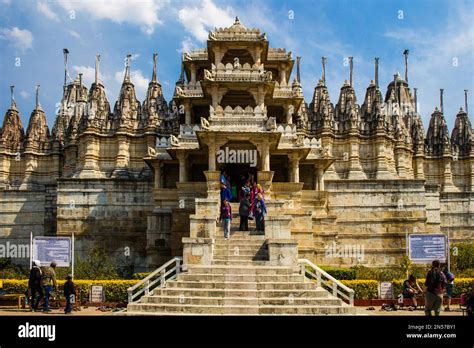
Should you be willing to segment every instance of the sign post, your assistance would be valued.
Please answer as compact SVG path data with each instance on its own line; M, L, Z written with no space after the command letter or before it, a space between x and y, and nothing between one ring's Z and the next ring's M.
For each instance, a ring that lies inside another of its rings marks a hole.
M449 243L445 234L410 234L408 238L409 252L409 257L413 263L430 263L435 260L438 260L443 263L447 261L447 246Z
M71 250L71 270L72 268L71 273L72 279L74 279L74 246L75 240L74 233L72 233Z
M58 267L71 267L71 237L34 237L33 242L32 255L34 259L40 261L41 264L49 264L54 261Z

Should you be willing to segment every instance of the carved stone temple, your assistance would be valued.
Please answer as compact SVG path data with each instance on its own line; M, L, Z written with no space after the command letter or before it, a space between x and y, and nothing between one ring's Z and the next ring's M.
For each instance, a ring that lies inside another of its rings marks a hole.
M373 81L369 81L364 100L358 101L352 85L352 71L341 87L339 96L329 96L323 59L323 71L310 100L304 98L300 81L299 61L283 48L270 48L268 38L258 29L247 29L237 18L232 27L210 31L206 48L183 54L181 75L169 104L164 98L157 69L157 55L145 101L137 100L128 59L118 100L111 106L99 77L100 56L96 57L96 80L89 88L83 84L81 74L73 81L65 81L62 100L51 131L40 103L39 85L36 106L25 131L13 94L10 108L6 111L0 133L0 242L29 243L30 234L66 236L75 233L77 254L83 256L94 247L103 248L122 265L132 265L135 270L154 269L174 256L183 256L186 264L207 264L212 260L216 234L221 233L218 221L220 170L225 167L233 179L242 173L251 173L264 188L268 209L265 237L269 252L268 262L273 265L293 264L297 258L306 258L319 265L356 265L379 266L396 265L406 253L406 233L447 233L452 243L474 239L474 135L468 114L461 108L450 132L441 107L434 109L426 132L416 106L416 95L408 85L407 76L394 75L384 94L379 87L377 68ZM361 244L365 252L364 259L328 257L328 247ZM221 163L216 155L219 149L244 154L257 150L256 167L244 162Z

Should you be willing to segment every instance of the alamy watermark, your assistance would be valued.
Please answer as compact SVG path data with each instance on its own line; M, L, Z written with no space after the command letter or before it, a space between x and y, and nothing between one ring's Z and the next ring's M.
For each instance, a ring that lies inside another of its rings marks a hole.
M30 256L30 245L28 244L21 244L11 243L8 241L5 243L0 243L0 259L3 258L29 258Z
M325 245L325 257L330 258L354 258L358 260L356 261L362 262L364 259L364 254L365 246L360 244L342 244L338 245L334 240L331 244Z
M217 163L238 164L250 164L251 167L256 167L257 163L257 158L258 154L256 149L243 149L239 150L229 149L229 147L225 147L225 149L221 149L217 151Z

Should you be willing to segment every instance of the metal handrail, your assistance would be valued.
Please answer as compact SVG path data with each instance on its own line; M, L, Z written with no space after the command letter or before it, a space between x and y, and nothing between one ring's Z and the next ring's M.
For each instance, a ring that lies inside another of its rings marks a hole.
M329 290L331 290L333 295L347 301L352 307L354 304L354 297L355 293L354 290L348 287L314 264L306 259L299 259L298 262L301 268L300 267L301 274L310 279L316 279L317 285L319 287L325 287ZM309 270L308 267L312 269L313 271Z
M148 295L154 288L165 287L166 281L175 279L182 270L182 257L175 257L167 262L136 284L131 287L127 288L128 296L128 303L134 302L138 296L142 295ZM173 266L172 269L168 267Z

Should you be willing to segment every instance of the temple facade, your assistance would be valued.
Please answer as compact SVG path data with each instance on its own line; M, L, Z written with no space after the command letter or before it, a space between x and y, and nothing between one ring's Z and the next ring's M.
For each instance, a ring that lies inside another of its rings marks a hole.
M138 101L130 74L130 55L117 102L111 107L99 78L100 56L96 56L96 80L89 89L84 85L80 73L74 81L65 82L63 97L51 132L38 97L25 133L13 95L10 108L6 112L0 134L0 240L27 244L31 235L75 235L78 255L85 255L93 247L103 248L120 263L138 270L155 268L172 257L183 255L186 263L208 263L212 256L217 224L220 173L224 168L232 178L250 174L264 187L268 211L265 234L268 242L270 262L288 265L301 256L321 265L351 265L382 266L397 265L406 251L406 236L410 233L447 233L451 243L474 240L474 135L467 112L461 108L450 135L441 105L433 112L426 132L416 106L416 91L412 93L407 80L396 73L388 86L384 97L378 83L378 61L376 57L374 80L369 83L362 105L358 103L352 84L352 58L349 80L344 82L336 103L331 102L326 83L324 57L322 75L308 104L305 100L300 81L299 61L283 48L271 48L265 33L244 27L237 18L232 27L210 31L206 48L183 54L181 75L169 104L164 98L157 71L157 55L145 101ZM338 253L352 247L363 247L363 257Z

